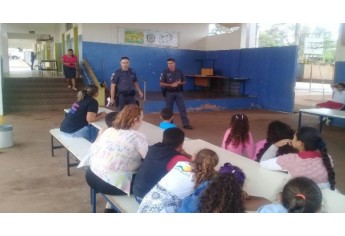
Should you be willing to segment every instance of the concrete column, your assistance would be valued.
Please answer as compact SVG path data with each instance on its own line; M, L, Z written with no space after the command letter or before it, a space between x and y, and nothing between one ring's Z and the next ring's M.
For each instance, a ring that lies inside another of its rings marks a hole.
M241 29L240 27L241 32L240 47L241 48L246 48L247 31L247 28L248 24L244 23L242 24L241 25Z
M241 43L240 47L243 48L252 48L256 47L257 32L257 28L256 23L243 23L245 24L241 24Z
M2 72L4 73L8 73L9 71L9 66L8 49L8 42L7 29L7 25L3 23L2 25L1 23L1 32L0 36L1 40L1 52L0 52L2 56Z
M335 59L337 61L345 61L345 23L341 23L339 29L339 36L337 42L336 52Z
M2 81L3 78L2 77L3 72L2 68L3 60L3 55L2 34L2 28L3 24L0 24L0 126L3 122L3 101L2 86L3 82Z

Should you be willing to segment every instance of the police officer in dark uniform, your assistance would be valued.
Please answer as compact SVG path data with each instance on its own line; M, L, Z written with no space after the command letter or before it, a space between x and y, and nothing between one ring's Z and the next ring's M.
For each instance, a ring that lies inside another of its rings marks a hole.
M160 85L165 91L162 93L165 95L166 107L173 110L173 105L175 101L177 106L178 107L183 125L183 128L188 129L193 129L189 122L184 102L183 93L183 86L185 83L184 73L180 70L176 69L176 64L174 58L168 58L167 61L168 69L164 70L160 78Z
M136 104L135 96L136 92L135 89L137 90L140 97L143 97L143 94L138 84L136 74L132 68L129 68L129 57L122 57L120 60L121 69L119 69L112 74L111 79L111 90L110 95L111 97L110 104L118 104L118 110L121 111L126 105L131 104Z

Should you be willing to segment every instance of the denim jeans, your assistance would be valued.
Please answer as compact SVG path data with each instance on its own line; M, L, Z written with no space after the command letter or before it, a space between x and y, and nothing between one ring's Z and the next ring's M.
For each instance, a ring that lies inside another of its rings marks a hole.
M69 133L61 132L67 137L73 138L78 137L82 137L86 139L91 142L90 131L91 133L90 128L90 126L88 125L86 126L85 126L79 130L73 133Z
M140 204L143 198L138 197L134 195L137 202Z

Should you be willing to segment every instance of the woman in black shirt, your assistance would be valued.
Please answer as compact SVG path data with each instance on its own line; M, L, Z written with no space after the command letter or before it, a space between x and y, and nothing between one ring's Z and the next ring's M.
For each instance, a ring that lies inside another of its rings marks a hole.
M72 106L62 123L61 122L60 130L68 136L73 137L83 137L91 142L89 122L91 123L104 118L106 114L105 112L98 113L98 103L96 99L95 99L98 95L98 87L94 85L87 85L83 90L78 92L78 101L72 104Z

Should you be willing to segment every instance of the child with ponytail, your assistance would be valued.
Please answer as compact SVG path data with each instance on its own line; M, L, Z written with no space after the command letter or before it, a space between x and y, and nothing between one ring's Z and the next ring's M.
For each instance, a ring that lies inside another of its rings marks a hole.
M320 211L322 202L322 195L321 191L315 182L310 179L306 177L297 177L290 180L284 187L282 192L278 196L277 202L262 206L258 209L257 213L315 213Z
M331 159L327 152L327 147L320 134L315 128L307 127L300 127L294 135L293 140L287 139L280 140L269 147L263 155L260 161L260 165L266 169L288 171L292 177L297 177L302 176L307 177L314 181L321 189L330 188L331 190L335 190L335 173ZM276 157L276 154L279 147L286 145L287 144L291 145L298 150L298 153L290 153Z
M226 131L223 138L222 144L222 148L246 157L250 159L255 159L254 152L255 152L255 148L251 132L249 130L249 124L248 117L244 114L237 114L232 116L230 126Z

